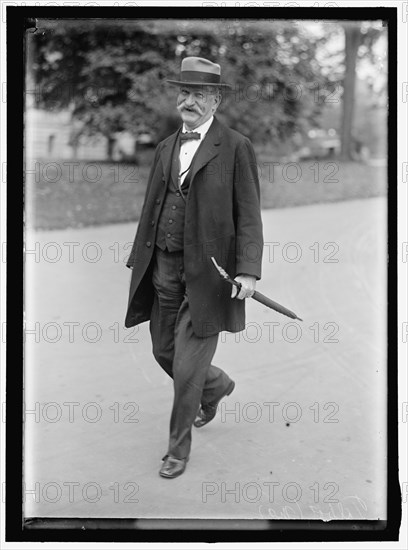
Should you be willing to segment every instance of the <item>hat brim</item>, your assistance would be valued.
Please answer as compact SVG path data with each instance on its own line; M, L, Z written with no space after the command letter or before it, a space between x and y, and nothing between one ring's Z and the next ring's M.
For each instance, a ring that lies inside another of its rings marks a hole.
M188 82L184 81L166 80L167 83L179 86L185 85L186 86L197 86L195 87L212 86L217 87L232 88L232 86L226 83L202 82Z

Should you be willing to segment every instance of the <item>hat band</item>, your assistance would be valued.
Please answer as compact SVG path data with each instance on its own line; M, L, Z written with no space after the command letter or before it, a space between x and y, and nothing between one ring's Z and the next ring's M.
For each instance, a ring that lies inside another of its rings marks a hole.
M184 82L189 82L206 83L204 84L212 83L216 84L220 83L220 75L212 73L203 72L199 71L182 71L180 74L180 80Z

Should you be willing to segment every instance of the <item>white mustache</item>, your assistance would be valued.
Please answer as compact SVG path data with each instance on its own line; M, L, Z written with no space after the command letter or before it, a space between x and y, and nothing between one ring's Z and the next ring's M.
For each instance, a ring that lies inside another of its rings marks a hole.
M194 112L192 113L201 114L194 108L190 108L185 106L183 107L181 103L177 105L177 106L180 111L184 111L185 110L189 112Z

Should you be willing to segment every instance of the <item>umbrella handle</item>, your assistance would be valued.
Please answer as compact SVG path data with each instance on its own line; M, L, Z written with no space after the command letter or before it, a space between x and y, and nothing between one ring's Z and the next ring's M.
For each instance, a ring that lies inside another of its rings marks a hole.
M297 319L303 321L302 319L298 317L295 313L274 301L257 291L255 291L252 298L259 302L276 311L293 319ZM217 263L214 257L211 257L211 260L222 278L230 283L236 287L240 290L242 285L238 282L230 277L228 273L220 266Z

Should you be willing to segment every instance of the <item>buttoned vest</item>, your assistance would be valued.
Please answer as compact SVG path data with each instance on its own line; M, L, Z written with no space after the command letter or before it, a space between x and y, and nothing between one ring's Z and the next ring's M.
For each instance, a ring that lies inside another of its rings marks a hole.
M158 228L156 238L156 245L163 250L167 249L171 252L183 250L184 246L184 227L186 202L190 186L190 177L195 159L204 139L201 142L194 156L188 173L183 182L182 189L183 197L178 187L179 160L180 148L180 141L177 137L172 158L172 166L169 180L160 216L158 222Z

